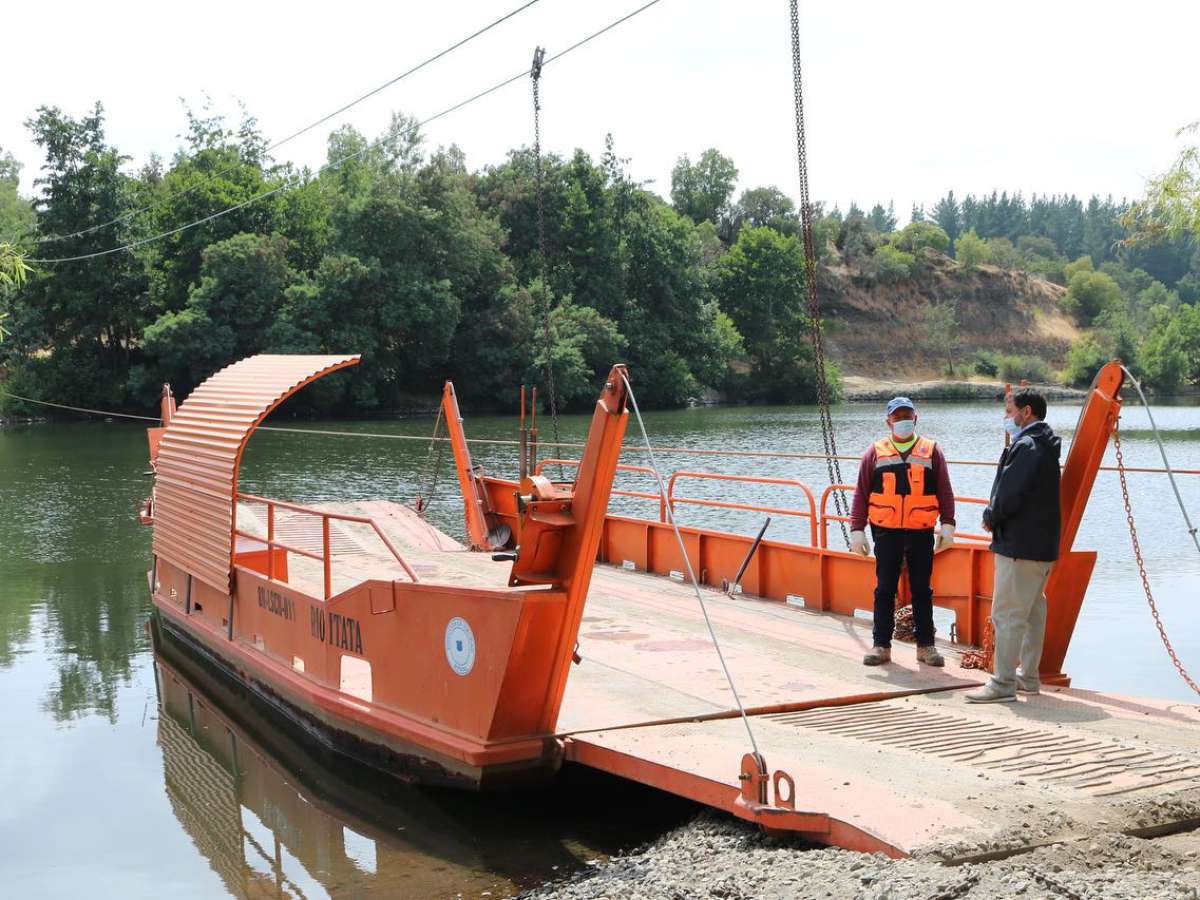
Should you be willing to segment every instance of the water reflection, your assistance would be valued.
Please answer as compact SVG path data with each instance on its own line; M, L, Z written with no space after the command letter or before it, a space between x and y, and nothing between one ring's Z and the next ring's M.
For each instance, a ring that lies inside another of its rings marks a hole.
M555 789L519 795L479 795L408 788L340 757L328 755L161 627L155 617L152 626L160 710L157 740L162 751L164 784L173 814L232 896L334 896L442 897L489 891L500 897L573 870L607 851L634 844L693 813L690 803L655 800L655 810L646 815L647 791L584 772L571 772ZM587 808L586 822L572 823L577 808Z

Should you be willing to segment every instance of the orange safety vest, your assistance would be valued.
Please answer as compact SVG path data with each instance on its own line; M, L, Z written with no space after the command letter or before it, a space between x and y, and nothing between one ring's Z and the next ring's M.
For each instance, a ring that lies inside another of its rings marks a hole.
M883 439L874 443L876 458L872 479L872 491L869 497L868 520L877 527L896 529L932 530L940 514L935 482L932 476L932 458L936 442L922 437L917 439L908 456L907 464L890 439Z

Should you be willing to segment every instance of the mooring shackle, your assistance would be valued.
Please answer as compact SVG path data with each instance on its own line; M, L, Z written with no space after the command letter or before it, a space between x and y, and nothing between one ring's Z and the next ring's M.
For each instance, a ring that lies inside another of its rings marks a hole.
M783 770L776 770L772 778L774 805L791 810L795 810L795 783L791 776ZM787 790L786 796L782 795L780 788L781 783L786 784Z

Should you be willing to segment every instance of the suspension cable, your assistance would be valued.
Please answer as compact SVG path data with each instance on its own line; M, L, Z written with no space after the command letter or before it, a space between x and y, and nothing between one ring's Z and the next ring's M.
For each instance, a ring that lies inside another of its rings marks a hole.
M412 75L451 53L534 5L541 0L528 0L520 6L458 41L355 99L265 148L263 152L264 156ZM241 164L235 164L227 167L186 188L138 209L130 210L111 220L82 230L62 235L48 235L37 238L35 244L56 242L84 236L130 219L139 214L156 209L169 202L181 198L235 170Z
M253 196L239 203L194 221L159 234L105 250L73 256L52 258L27 258L27 262L43 264L62 263L86 260L132 250L182 232L229 214L303 182L306 176L302 173L285 181L276 187ZM531 73L527 68L417 123L415 127L422 127L520 80ZM562 51L544 60L543 67L563 57L662 1L651 0L640 7L571 45ZM336 168L352 159L359 157L387 141L385 136L367 144L359 150L327 163L315 170L314 175Z
M667 502L667 489L659 472L653 450L629 378L622 373L622 377L645 444L645 450L649 455L649 467L658 485L661 500L674 533L690 581L701 609L710 636L749 738L754 753L758 760L762 759L750 721L723 653L709 614L679 528L676 522L672 505Z
M810 199L804 116L800 46L798 0L790 0L790 14L793 69L794 109L800 196L800 205L805 267L805 287L807 291L808 309L822 436L830 485L843 483L837 452L836 439L830 407L831 400L824 355L820 305L816 282L818 272L812 226L812 204ZM839 516L846 516L845 499L841 490L833 490L836 511ZM850 543L845 520L839 520L839 526L847 549Z

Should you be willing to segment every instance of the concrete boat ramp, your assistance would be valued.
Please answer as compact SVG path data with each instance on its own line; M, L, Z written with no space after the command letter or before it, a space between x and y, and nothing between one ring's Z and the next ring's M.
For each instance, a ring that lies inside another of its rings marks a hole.
M912 645L896 644L892 665L872 669L860 665L871 638L868 622L786 604L701 589L769 777L761 779L745 757L752 747L690 585L604 564L595 571L558 727L564 758L708 804L769 828L800 833L818 842L897 856L932 853L949 860L1016 852L1098 829L1152 835L1196 827L1200 813L1200 709L1190 706L1055 687L1012 704L969 706L961 695L982 680L980 671L959 668L957 646L943 642L946 669L918 666ZM322 505L325 510L373 517L423 579L503 586L510 566L465 548L399 503L368 501ZM331 543L336 590L370 577L401 578L394 561L369 529L338 522ZM276 525L296 547L321 540L319 519L299 517ZM297 558L291 579L321 582L320 564ZM239 528L253 528L254 510L239 506Z

